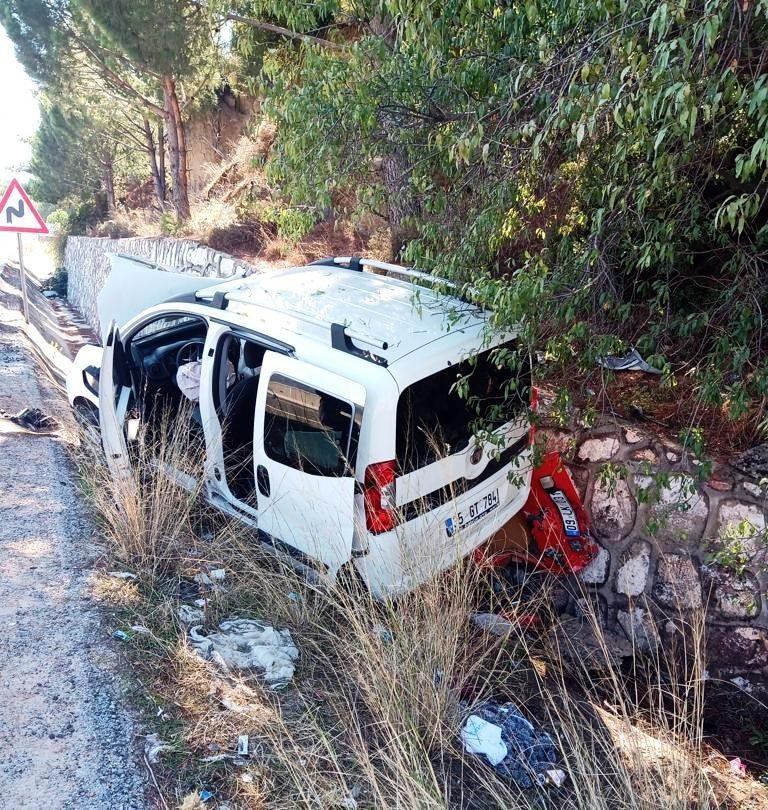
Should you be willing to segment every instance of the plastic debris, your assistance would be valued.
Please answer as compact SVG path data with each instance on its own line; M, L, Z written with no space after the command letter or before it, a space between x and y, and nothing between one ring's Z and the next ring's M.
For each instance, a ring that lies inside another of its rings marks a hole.
M392 632L382 624L376 624L371 629L372 634L385 644L388 645L393 643L394 639Z
M200 799L204 802L209 801L214 796L214 792L210 790L206 789L202 789L199 794Z
M621 357L611 356L606 356L597 358L598 365L613 371L641 371L653 374L662 374L661 370L649 365L634 347L628 353Z
M204 613L203 609L184 604L181 604L177 610L177 615L182 624L192 625L201 623L204 619Z
M502 740L502 728L476 715L470 715L467 719L464 727L461 732L462 741L466 750L471 753L484 755L492 766L497 766L507 757L508 751L506 744Z
M241 756L247 756L249 752L249 737L246 733L242 735L239 735L237 745L237 754Z
M515 629L515 625L510 621L499 614L483 612L484 613L474 613L470 614L470 619L475 625L489 633L502 637L508 636Z
M731 773L737 776L742 777L747 777L747 771L746 767L740 758L737 757L729 761L729 769Z
M199 584L205 585L210 587L214 587L224 581L226 577L226 573L225 569L213 569L206 573L205 572L198 574L193 577L193 580Z
M113 632L113 637L117 639L122 641L126 641L130 640L130 636L124 631L119 629Z
M753 693L753 687L751 683L746 679L741 676L737 676L730 679L730 683L734 685L739 689L749 694Z
M133 573L129 572L121 571L110 571L106 573L110 577L118 579L127 580L137 580L137 575Z
M563 770L559 769L550 769L545 772L546 781L552 784L556 787L562 787L565 783L567 776Z
M263 670L265 681L275 688L285 685L291 681L299 653L288 630L277 631L271 626L255 620L245 619L230 619L221 623L218 630L206 635L200 626L191 626L189 632L192 647L205 659L214 662L225 671L255 668Z
M30 431L53 431L57 429L58 425L56 421L42 412L39 408L25 408L15 414L10 415L3 411L0 411L0 415L23 428Z
M157 733L146 735L144 749L147 758L150 763L154 764L158 762L161 753L168 750L172 750L173 746L161 740Z
M512 703L501 704L490 701L477 707L470 717L485 721L486 726L474 722L473 729L479 729L486 736L479 738L482 745L487 745L491 753L490 757L483 749L476 752L483 755L496 772L516 782L519 787L525 789L548 782L547 772L556 770L557 751L549 734L536 728ZM496 732L489 729L489 725L499 730L499 740L507 751L499 760L500 745L493 746L496 740ZM467 750L471 750L467 745L465 734L466 726L461 735Z

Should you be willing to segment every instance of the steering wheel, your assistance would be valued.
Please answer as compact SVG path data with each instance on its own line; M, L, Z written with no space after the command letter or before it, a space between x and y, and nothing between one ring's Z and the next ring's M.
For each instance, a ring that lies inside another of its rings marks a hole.
M177 369L184 364L201 360L203 353L203 349L205 341L201 339L196 339L187 342L179 348L176 354L175 361Z

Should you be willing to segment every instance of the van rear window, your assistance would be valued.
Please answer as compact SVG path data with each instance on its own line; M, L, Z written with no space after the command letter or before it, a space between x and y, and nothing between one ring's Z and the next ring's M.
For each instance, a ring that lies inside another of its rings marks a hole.
M477 430L495 429L519 416L529 406L531 381L530 362L526 353L521 354L513 342L484 352L476 357L450 366L414 383L404 390L398 401L396 452L402 473L412 472L434 461L464 450Z

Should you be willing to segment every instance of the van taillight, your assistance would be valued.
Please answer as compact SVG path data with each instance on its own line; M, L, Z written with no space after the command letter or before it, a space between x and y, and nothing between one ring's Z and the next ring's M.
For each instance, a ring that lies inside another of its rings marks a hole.
M395 492L396 462L393 460L369 465L365 472L363 494L367 530L375 535L392 530L397 522L397 513L395 503Z

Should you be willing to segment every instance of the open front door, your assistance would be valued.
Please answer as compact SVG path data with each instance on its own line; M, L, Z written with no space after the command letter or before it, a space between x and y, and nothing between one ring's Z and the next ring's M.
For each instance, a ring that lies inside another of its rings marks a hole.
M254 459L258 492L258 529L270 537L262 538L281 546L307 564L320 568L332 575L351 558L354 527L355 463L360 422L365 401L365 387L336 374L283 355L267 352L263 362L256 406L254 446Z
M99 379L99 417L102 442L108 466L114 478L130 478L131 470L124 430L126 415L133 395L129 370L125 362L123 348L115 322L113 320L109 326L103 351L101 369Z

